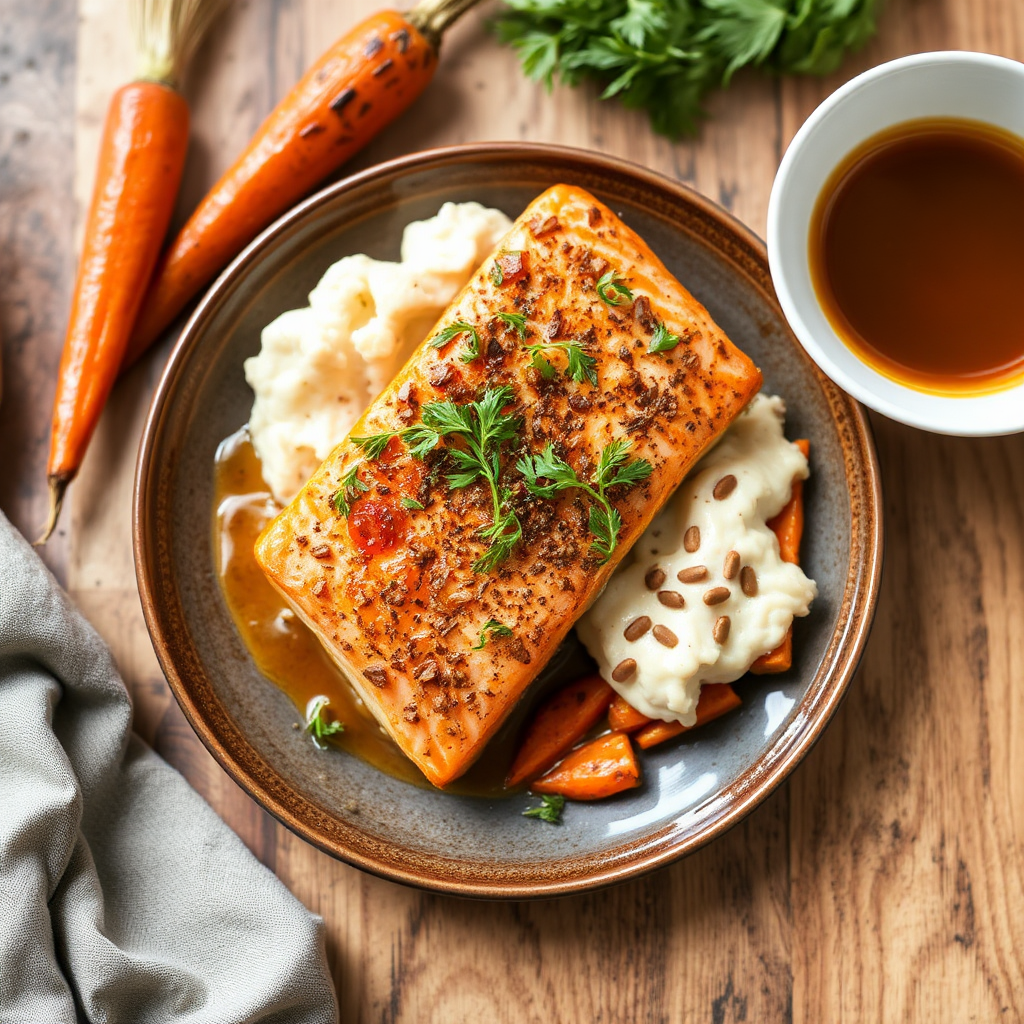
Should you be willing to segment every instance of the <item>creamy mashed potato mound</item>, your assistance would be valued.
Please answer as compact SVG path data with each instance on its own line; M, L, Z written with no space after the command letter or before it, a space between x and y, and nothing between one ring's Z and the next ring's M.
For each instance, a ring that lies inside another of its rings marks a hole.
M253 445L262 464L263 476L278 503L288 504L376 396L390 382L445 309L512 225L508 217L498 210L469 202L444 204L435 217L406 225L401 246L401 262L378 261L362 254L345 257L331 266L311 293L308 306L285 312L263 329L260 354L245 361L245 377L255 394L249 424Z
M578 634L599 664L601 675L635 708L649 717L693 726L701 684L732 682L744 674L758 657L778 647L795 616L806 616L818 589L796 564L782 562L776 537L765 523L780 511L790 498L793 480L808 477L807 459L783 434L785 406L781 398L759 395L690 473L659 515L654 519L594 605L577 624ZM739 571L729 580L723 575L727 556L735 550L742 566L754 569L758 587L753 597L743 592ZM653 624L635 641L626 640L624 629L643 615ZM636 660L636 671L622 683L613 680L613 670L626 659ZM736 478L735 488L721 501L712 496L716 484L730 474ZM708 574L698 582L681 583L678 573L703 565ZM723 644L714 639L715 623L722 616L729 616L729 633ZM655 636L658 624L669 629L679 641L668 648ZM704 595L716 587L728 589L728 597L716 604L705 604ZM692 526L699 528L699 547L687 552L683 539ZM658 591L683 597L683 607L667 607ZM646 580L659 580L663 571L665 580L651 590Z

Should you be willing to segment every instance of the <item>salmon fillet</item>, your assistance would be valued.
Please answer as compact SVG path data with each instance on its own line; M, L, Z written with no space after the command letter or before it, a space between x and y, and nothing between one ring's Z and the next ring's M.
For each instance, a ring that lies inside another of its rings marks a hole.
M319 638L386 730L432 783L442 787L466 771L632 545L710 442L720 435L760 387L761 375L635 233L595 198L579 188L558 184L533 201L409 361L289 506L269 525L257 542L256 556L265 573ZM617 452L618 469L602 470L601 452ZM554 484L575 477L592 489ZM489 419L491 440L482 436L481 418ZM444 434L451 422L465 430Z

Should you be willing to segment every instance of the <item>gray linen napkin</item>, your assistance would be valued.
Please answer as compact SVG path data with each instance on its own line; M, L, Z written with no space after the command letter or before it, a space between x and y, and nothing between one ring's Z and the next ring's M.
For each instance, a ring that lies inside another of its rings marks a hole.
M249 851L184 779L131 732L131 703L104 644L71 603L30 547L0 512L0 1024L71 1024L79 1020L109 1024L243 1024L326 1024L337 1020L337 1008L325 960L322 921L307 911Z

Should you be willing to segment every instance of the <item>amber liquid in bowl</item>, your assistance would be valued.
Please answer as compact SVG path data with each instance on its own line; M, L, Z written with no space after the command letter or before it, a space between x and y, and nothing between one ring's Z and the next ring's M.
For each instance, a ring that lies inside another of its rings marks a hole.
M818 299L837 334L860 359L892 380L929 393L967 395L1001 390L1024 381L1024 139L980 122L956 119L925 119L903 123L876 135L857 147L831 175L816 202L809 238L810 269Z

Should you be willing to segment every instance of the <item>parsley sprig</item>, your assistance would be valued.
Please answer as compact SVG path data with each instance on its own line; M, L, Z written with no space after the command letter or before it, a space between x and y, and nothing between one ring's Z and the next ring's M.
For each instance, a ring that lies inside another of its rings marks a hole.
M369 490L368 485L360 479L359 474L362 463L361 461L353 464L341 477L339 489L333 493L330 500L337 511L343 516L347 517L350 513L352 504L360 494ZM381 452L391 436L388 436L380 450Z
M563 350L567 357L566 375L578 383L588 382L595 387L598 383L597 370L597 359L589 354L579 342L545 342L525 346L525 350L532 354L531 366L547 380L556 374L555 366L542 354L547 350Z
M422 423L426 429L435 431L439 439L459 439L466 445L464 449L445 445L455 464L455 472L448 474L447 481L452 488L461 489L481 479L488 485L492 500L492 522L479 532L489 547L473 564L473 570L479 573L491 571L507 559L522 536L522 526L510 503L511 493L501 482L500 448L503 444L516 438L522 424L516 415L505 414L504 409L515 400L513 389L506 384L496 388L488 388L481 400L461 405L449 401L429 403L422 409Z
M464 404L445 401L427 403L421 409L421 423L407 428L351 439L370 459L379 458L392 438L397 436L408 446L413 457L422 459L443 440L462 440L464 448L446 444L445 449L455 464L455 471L447 475L448 485L456 489L464 488L481 479L487 483L492 499L492 521L479 532L489 547L473 564L473 571L481 573L491 571L507 559L523 534L521 524L510 503L511 491L501 483L501 446L517 437L521 426L520 418L503 410L514 401L515 393L509 385L495 388L488 388L480 400Z
M610 270L599 279L596 285L596 290L599 297L606 305L617 306L633 301L633 293L621 280L618 271Z
M521 340L525 339L527 332L526 325L527 319L524 314L516 313L500 312L495 314L495 318L502 322L508 327L515 330Z
M322 750L328 748L324 740L328 737L344 731L344 725L340 720L327 721L324 716L324 710L329 704L329 699L325 696L316 696L309 706L305 725L303 731L308 732L317 748Z
M517 469L523 474L526 486L530 493L549 500L567 489L581 489L595 501L590 508L588 526L593 537L592 548L606 563L616 548L622 524L621 517L608 498L606 492L617 486L631 487L649 477L653 467L646 459L629 460L631 441L620 439L607 444L601 452L597 467L589 481L582 480L573 467L555 453L553 445L549 444L542 453L523 457L517 463Z
M429 347L433 349L441 348L460 335L465 334L469 336L469 340L465 349L460 356L461 362L470 363L480 355L480 340L479 333L476 327L464 321L458 321L439 331L429 343Z
M761 67L773 73L828 74L837 69L846 51L861 47L875 31L875 14L882 0L506 0L507 6L495 24L499 39L515 48L527 75L550 86L556 76L569 86L592 80L603 88L602 98L617 97L628 108L646 110L656 132L675 138L695 132L703 113L702 100L710 90L727 84L735 72L745 66Z
M561 824L561 817L565 802L565 797L559 794L546 794L541 796L541 806L530 808L522 812L523 816L534 818L553 824Z
M661 353L669 351L675 348L682 339L669 331L662 321L658 321L648 349L649 353Z
M479 642L471 647L474 650L483 650L490 638L503 638L512 636L513 632L511 628L504 624L494 619L489 619L482 627L479 634Z

